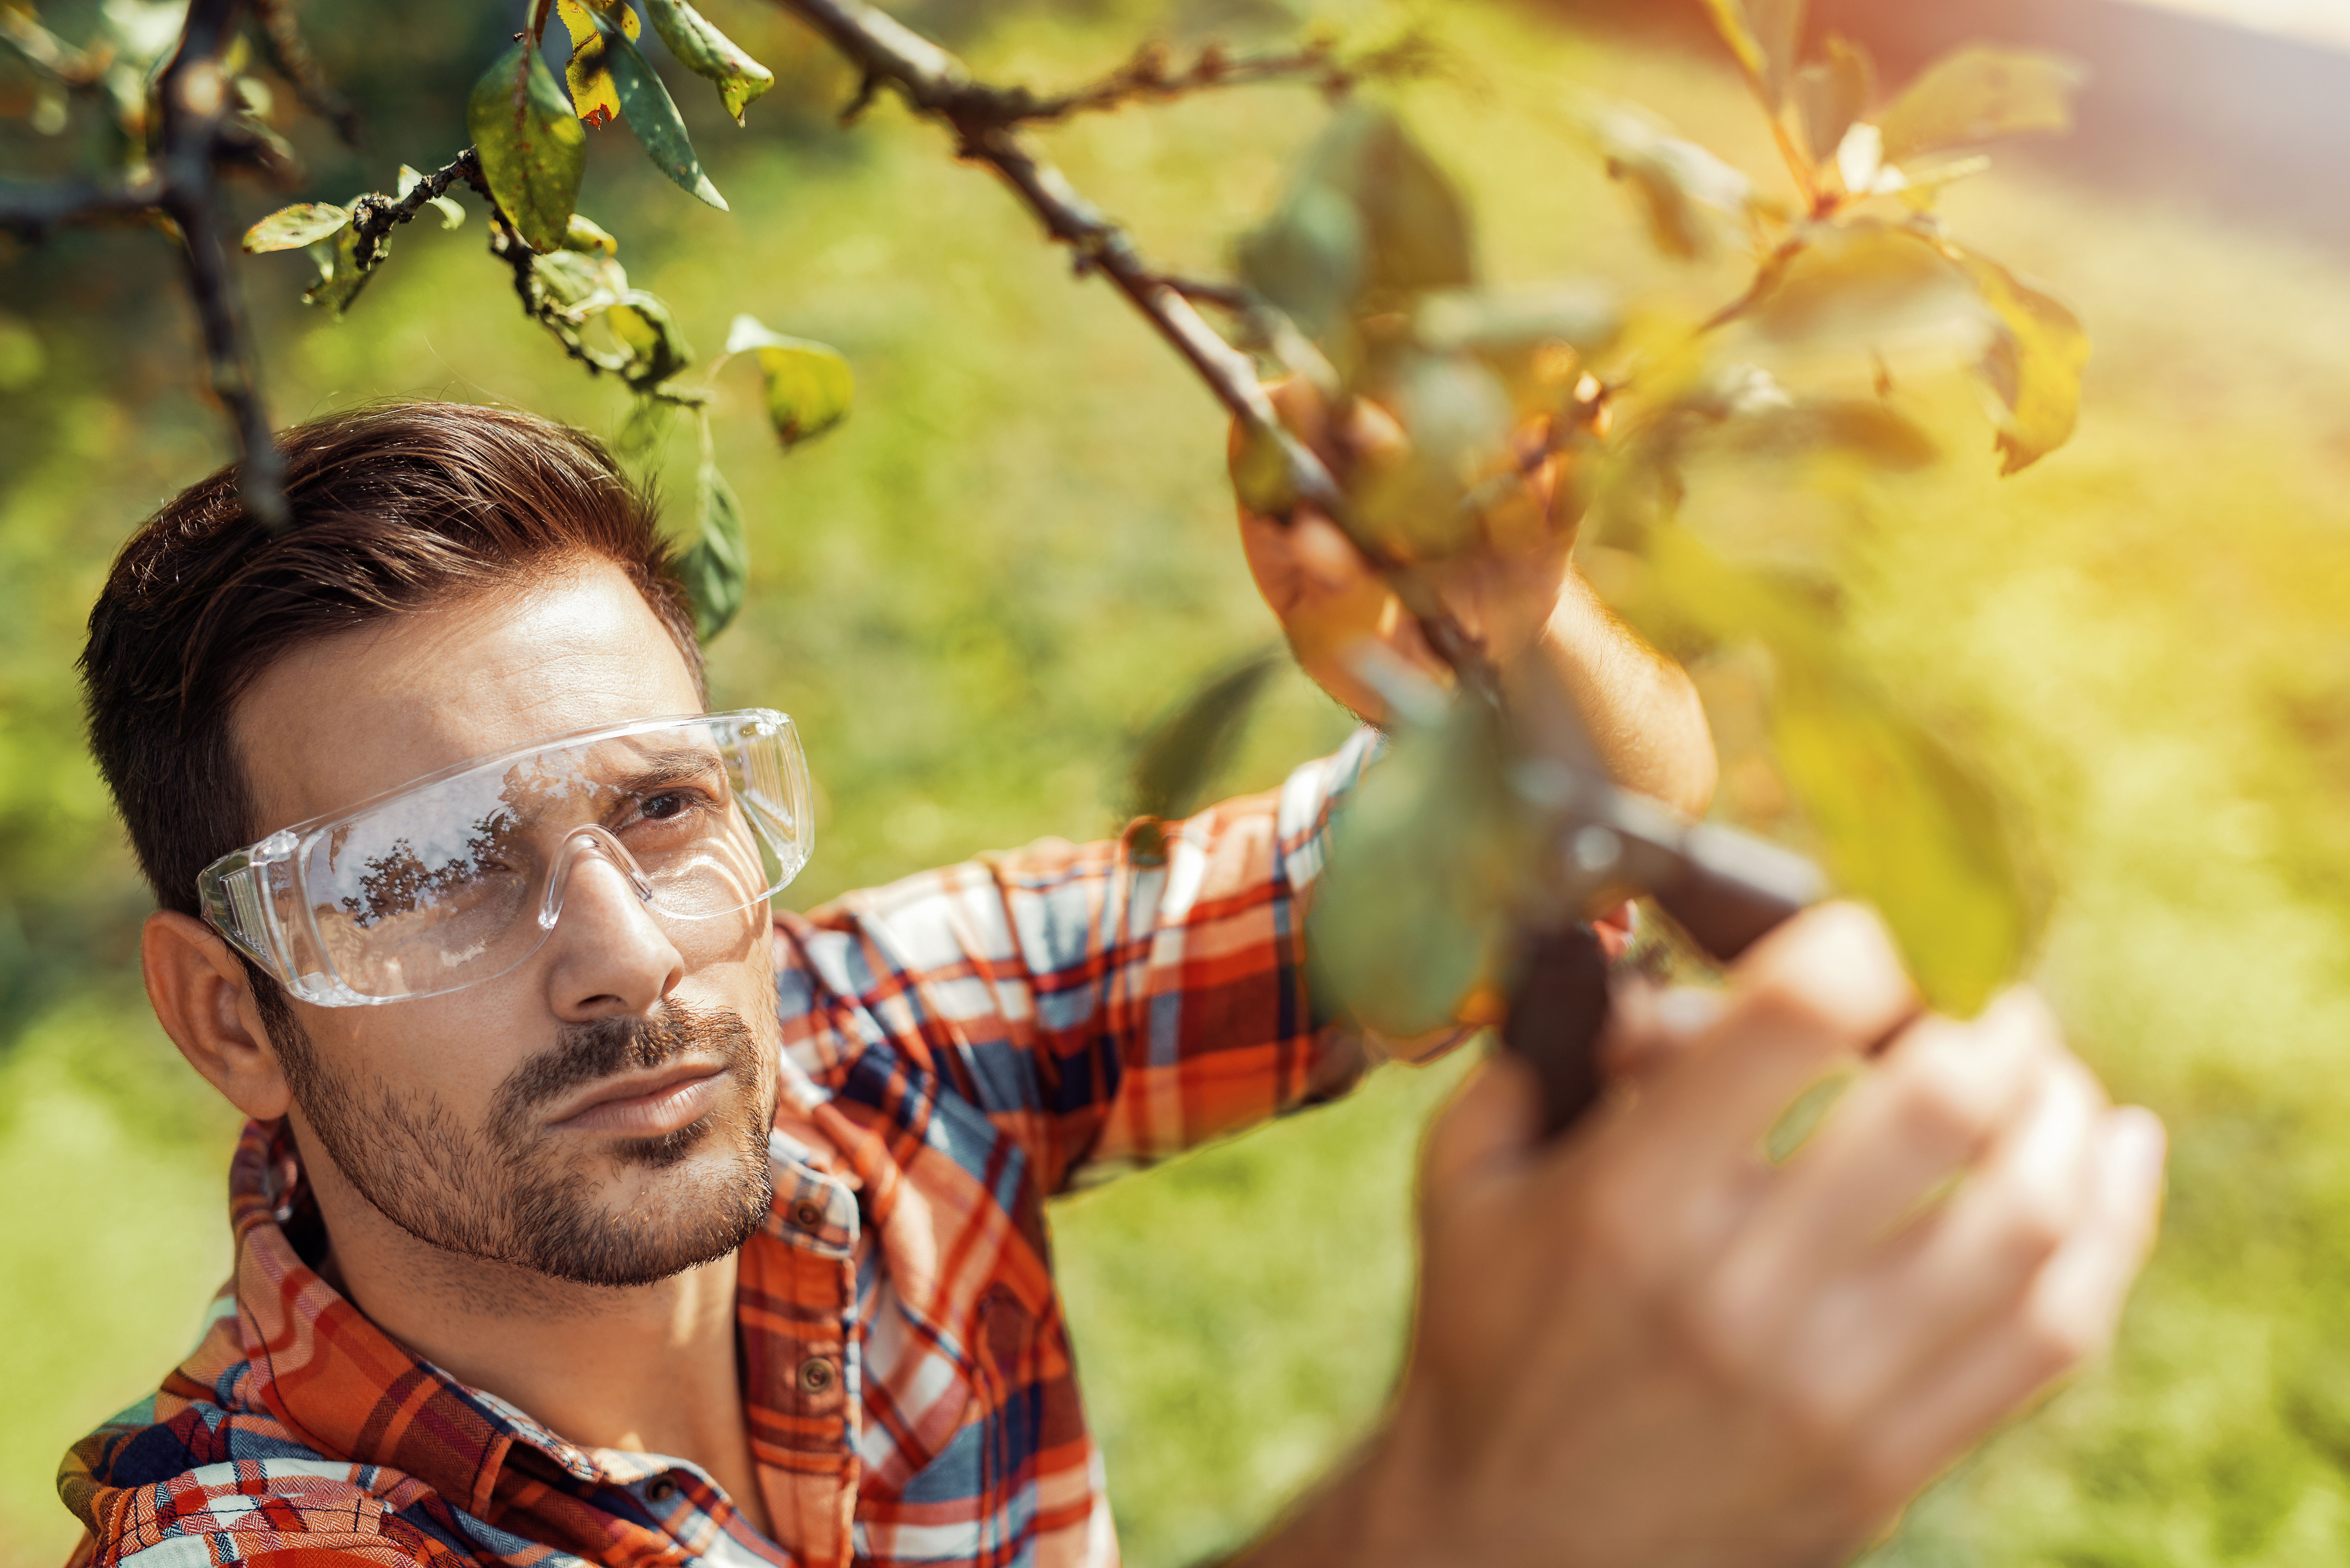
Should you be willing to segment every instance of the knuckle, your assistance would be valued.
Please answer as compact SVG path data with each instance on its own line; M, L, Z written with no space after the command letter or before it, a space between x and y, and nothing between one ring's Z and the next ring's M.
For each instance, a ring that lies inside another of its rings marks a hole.
M2069 1239L2073 1217L2071 1207L2061 1195L2042 1186L2016 1189L2009 1195L1998 1236L1999 1249L2005 1262L2019 1270L2033 1270L2052 1257Z
M2071 1373L2099 1352L2106 1337L2102 1328L2078 1313L2065 1312L2035 1303L2024 1311L2016 1332L2024 1364L2031 1371L2036 1385Z
M1988 1139L1996 1128L1994 1105L1965 1062L1950 1053L1929 1050L1905 1063L1894 1090L1893 1117L1898 1137L1927 1147L1975 1147Z
M1859 1428L1860 1408L1852 1395L1837 1382L1820 1376L1787 1380L1777 1391L1778 1425L1785 1441L1839 1476L1852 1477L1864 1462L1868 1447Z
M1651 1264L1658 1251L1658 1220L1653 1208L1633 1183L1619 1179L1594 1182L1584 1196L1579 1220L1586 1251L1593 1265L1618 1282L1638 1287L1649 1277Z
M1677 1293L1663 1303L1659 1316L1673 1342L1697 1372L1719 1386L1739 1390L1757 1383L1761 1370L1754 1330L1757 1313L1717 1282Z

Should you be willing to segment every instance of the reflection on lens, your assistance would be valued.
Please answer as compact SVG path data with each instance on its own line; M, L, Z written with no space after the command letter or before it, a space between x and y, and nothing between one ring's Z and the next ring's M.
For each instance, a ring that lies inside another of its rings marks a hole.
M664 722L579 736L574 742L474 764L426 781L300 836L291 867L277 861L270 879L298 991L317 1001L382 1001L436 994L505 973L537 950L553 925L575 856L564 846L588 827L600 855L628 858L630 882L659 919L702 921L743 912L780 890L806 860L806 772L788 719L762 710L681 723Z

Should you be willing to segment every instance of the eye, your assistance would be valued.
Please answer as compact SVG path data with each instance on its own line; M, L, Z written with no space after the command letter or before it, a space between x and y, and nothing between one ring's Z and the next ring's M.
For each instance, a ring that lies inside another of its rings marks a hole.
M697 804L696 798L685 792L672 791L649 797L639 804L639 815L644 819L656 822L670 821L691 813Z

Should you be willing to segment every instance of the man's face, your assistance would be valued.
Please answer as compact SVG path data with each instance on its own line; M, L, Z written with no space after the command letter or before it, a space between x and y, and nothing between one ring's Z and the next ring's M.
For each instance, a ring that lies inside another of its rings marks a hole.
M575 864L553 934L519 969L454 993L374 1007L293 1006L300 1037L277 1042L307 1152L328 1157L359 1194L402 1229L432 1246L590 1284L640 1284L711 1261L737 1248L764 1216L771 1195L765 1148L775 1103L777 1041L764 902L730 919L666 923L640 903L613 863L592 856ZM617 567L588 560L536 586L390 620L301 649L271 667L236 705L234 734L266 831L347 806L456 763L588 728L702 710L689 669L662 626Z

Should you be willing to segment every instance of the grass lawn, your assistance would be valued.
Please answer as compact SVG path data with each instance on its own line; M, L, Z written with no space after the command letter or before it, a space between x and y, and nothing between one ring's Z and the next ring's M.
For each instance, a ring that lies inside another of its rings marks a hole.
M2114 1358L1950 1479L1883 1551L1884 1563L2118 1568L2336 1563L2350 1555L2350 1357L2339 1328L2350 1294L2350 1100L2337 1047L2350 1021L2350 265L2288 242L2054 181L2019 165L1950 198L1953 225L2074 301L2099 340L2078 444L2016 481L1999 483L1981 421L1921 391L1952 455L1920 479L1832 487L1827 502L1700 485L1693 516L1728 536L1766 528L1827 541L1843 565L1855 627L1887 682L1982 757L2036 829L2055 903L2039 976L2099 1070L2169 1118L2177 1143L2168 1235ZM827 803L817 857L795 902L1031 836L1107 829L1125 738L1192 680L1268 634L1232 543L1217 410L1103 287L1077 285L1003 192L887 107L853 134L702 133L732 218L683 201L615 138L598 142L583 202L707 351L737 309L844 348L861 379L850 424L788 462L773 455L743 369L729 372L717 424L722 460L747 504L757 563L750 613L712 654L720 703L775 702L800 719ZM1129 1562L1173 1568L1242 1540L1364 1430L1394 1376L1409 1282L1407 1196L1417 1129L1459 1065L1379 1076L1355 1100L1060 1206L1058 1264ZM18 1412L0 1434L0 1568L56 1563L72 1537L47 1479L68 1438L148 1389L176 1353L225 1264L223 1162L231 1132L147 1023L119 919L84 982L25 1020L0 1061L0 1314ZM116 909L131 878L76 737L70 669L79 619L124 529L215 460L210 415L182 392L176 338L124 365L99 364L48 327L50 441L12 462L0 498L0 892L64 882ZM1627 205L1557 122L1574 89L1639 99L1766 174L1760 128L1721 69L1567 35L1522 10L1458 0L1442 16L1471 79L1412 91L1414 120L1477 196L1495 276L1658 279L1690 302L1727 296L1730 274L1659 270ZM615 431L625 410L515 316L474 221L452 236L417 226L344 326L298 311L299 257L250 264L281 419L397 392L510 401ZM1054 131L1071 174L1171 263L1207 269L1277 192L1284 158L1320 118L1311 95L1270 88ZM1150 12L1108 4L1085 24L1017 15L973 47L983 68L1058 82L1121 57ZM1232 787L1261 785L1346 732L1334 710L1293 682L1233 768ZM746 5L745 43L782 60L806 46Z

